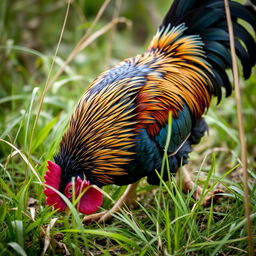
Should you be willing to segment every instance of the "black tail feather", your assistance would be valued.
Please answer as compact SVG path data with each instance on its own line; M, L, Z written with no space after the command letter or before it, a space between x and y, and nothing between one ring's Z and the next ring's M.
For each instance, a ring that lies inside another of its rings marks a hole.
M182 23L185 23L187 27L185 34L194 35L192 34L200 35L204 44L204 49L207 60L212 67L213 75L211 79L215 87L213 92L218 98L219 102L221 98L221 87L225 87L227 96L231 94L232 88L225 70L226 69L231 67L231 59L229 37L223 0L174 0L174 1L163 21L162 26L166 26L169 24L176 26ZM241 62L243 69L243 74L245 79L250 77L252 68L256 62L256 53L255 55L256 44L255 40L251 34L249 33L247 28L238 23L240 19L247 22L256 32L256 14L255 9L233 1L229 1L235 38L235 46L237 54Z

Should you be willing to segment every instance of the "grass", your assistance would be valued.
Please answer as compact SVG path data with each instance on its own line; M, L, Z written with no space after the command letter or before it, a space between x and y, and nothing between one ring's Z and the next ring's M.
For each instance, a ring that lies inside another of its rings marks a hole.
M191 155L188 167L193 174L197 183L203 186L205 193L217 184L226 190L220 201L204 208L192 198L192 193L187 195L182 193L181 184L172 177L166 182L162 181L160 186L150 186L143 179L138 189L139 207L132 210L126 208L116 214L111 222L106 224L95 223L85 226L81 222L83 217L69 202L71 211L67 214L55 212L45 204L42 182L46 167L46 161L53 158L75 104L90 82L110 63L111 65L126 57L142 52L155 28L153 22L147 20L148 9L141 3L122 3L121 14L135 22L140 20L140 16L145 17L144 23L134 24L132 28L121 25L112 34L110 39L105 32L82 51L77 52L73 62L66 65L63 73L57 77L45 95L39 116L38 108L53 59L52 77L59 70L83 34L84 28L90 27L102 3L96 1L85 8L83 1L76 1L72 4L60 47L56 58L53 57L63 22L66 6L63 1L47 1L39 8L35 4L28 9L27 5L18 1L11 5L5 0L0 7L0 29L1 35L0 56L3 61L0 70L1 83L0 98L0 185L0 255L69 255L205 255L245 255L247 248L245 223L244 198L239 155L240 148L234 96L224 100L217 106L213 103L206 117L211 133L204 138ZM256 234L256 205L255 142L256 77L255 71L248 81L242 82L242 95L245 130L248 144L249 186L253 227ZM92 28L92 34L101 29L113 15L111 7L115 3L111 0L102 17ZM125 187L109 186L104 188L113 200L118 199ZM157 16L161 17L169 4L165 0L161 6L150 1L148 8L155 7ZM105 197L103 208L109 209L113 201ZM19 24L15 17L24 18L25 13L28 20L23 24ZM109 39L113 45L109 49ZM38 20L40 12L44 15ZM37 126L33 129L37 117ZM91 10L90 14L82 11Z

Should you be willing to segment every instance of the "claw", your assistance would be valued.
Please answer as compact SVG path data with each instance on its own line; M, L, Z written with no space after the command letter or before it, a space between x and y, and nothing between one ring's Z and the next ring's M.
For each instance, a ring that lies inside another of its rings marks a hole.
M214 189L215 190L211 191L204 197L202 202L201 205L205 207L210 205L212 200L215 201L222 197L223 196L219 193L224 193L224 190L220 189L216 189L218 188Z
M112 214L116 212L125 205L128 205L134 203L135 194L136 188L139 183L139 181L135 182L135 183L128 185L124 193L121 197L109 211L105 211L98 213L89 215L84 217L83 222L83 223L88 224L92 223L93 222L105 222L111 218L112 218Z
M195 184L192 179L191 175L188 170L184 167L183 166L182 170L183 190L184 191L182 192L187 193L193 190L195 186ZM202 200L201 206L209 206L212 200L216 201L218 199L223 195L219 194L225 192L221 189L220 189L217 188L212 191L208 192ZM203 189L199 186L197 186L197 187L193 194L193 198L197 201L199 201L202 195Z
M90 223L95 222L100 221L101 217L105 215L106 213L106 211L105 211L98 213L85 216L83 220L83 223L87 225L92 224Z

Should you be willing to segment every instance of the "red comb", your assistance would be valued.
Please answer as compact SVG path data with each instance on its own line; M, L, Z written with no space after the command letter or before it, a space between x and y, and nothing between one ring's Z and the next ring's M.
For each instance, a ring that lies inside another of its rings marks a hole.
M45 181L45 184L50 186L56 189L57 190L59 190L60 181L61 177L61 170L60 166L56 164L51 161L48 161L48 165L47 167L48 169L44 177ZM47 198L46 199L47 204L52 206L60 211L64 211L66 207L66 205L59 195L49 187L46 187L44 190L44 194L45 194Z

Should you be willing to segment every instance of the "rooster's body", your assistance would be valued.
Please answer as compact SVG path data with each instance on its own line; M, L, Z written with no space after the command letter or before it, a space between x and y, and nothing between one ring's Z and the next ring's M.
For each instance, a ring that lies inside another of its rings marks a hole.
M209 106L212 96L216 96L221 99L222 86L226 89L226 96L230 95L232 89L225 70L231 66L231 58L229 50L229 42L223 1L181 0L175 0L153 40L145 53L126 60L100 75L91 85L79 102L72 116L69 127L64 135L60 145L60 150L55 159L57 165L60 169L59 174L59 182L51 183L64 194L67 186L71 181L72 177L79 178L100 187L107 184L114 184L123 185L132 183L147 175L150 184L156 184L160 181L155 170L160 170L168 133L168 118L170 111L172 116L171 136L168 148L169 163L171 171L175 173L180 166L187 163L188 155L192 150L191 145L198 143L208 128L202 116ZM237 23L238 18L244 19L256 29L256 20L251 10L235 2L230 2L231 13L236 39L235 46L243 67L244 78L248 78L256 59L255 49L256 45L253 38L244 27ZM51 199L54 192L47 188L48 203L58 208L62 208ZM163 174L163 180L169 176L166 169ZM46 181L50 179L51 168L46 176ZM85 213L93 211L81 211Z

